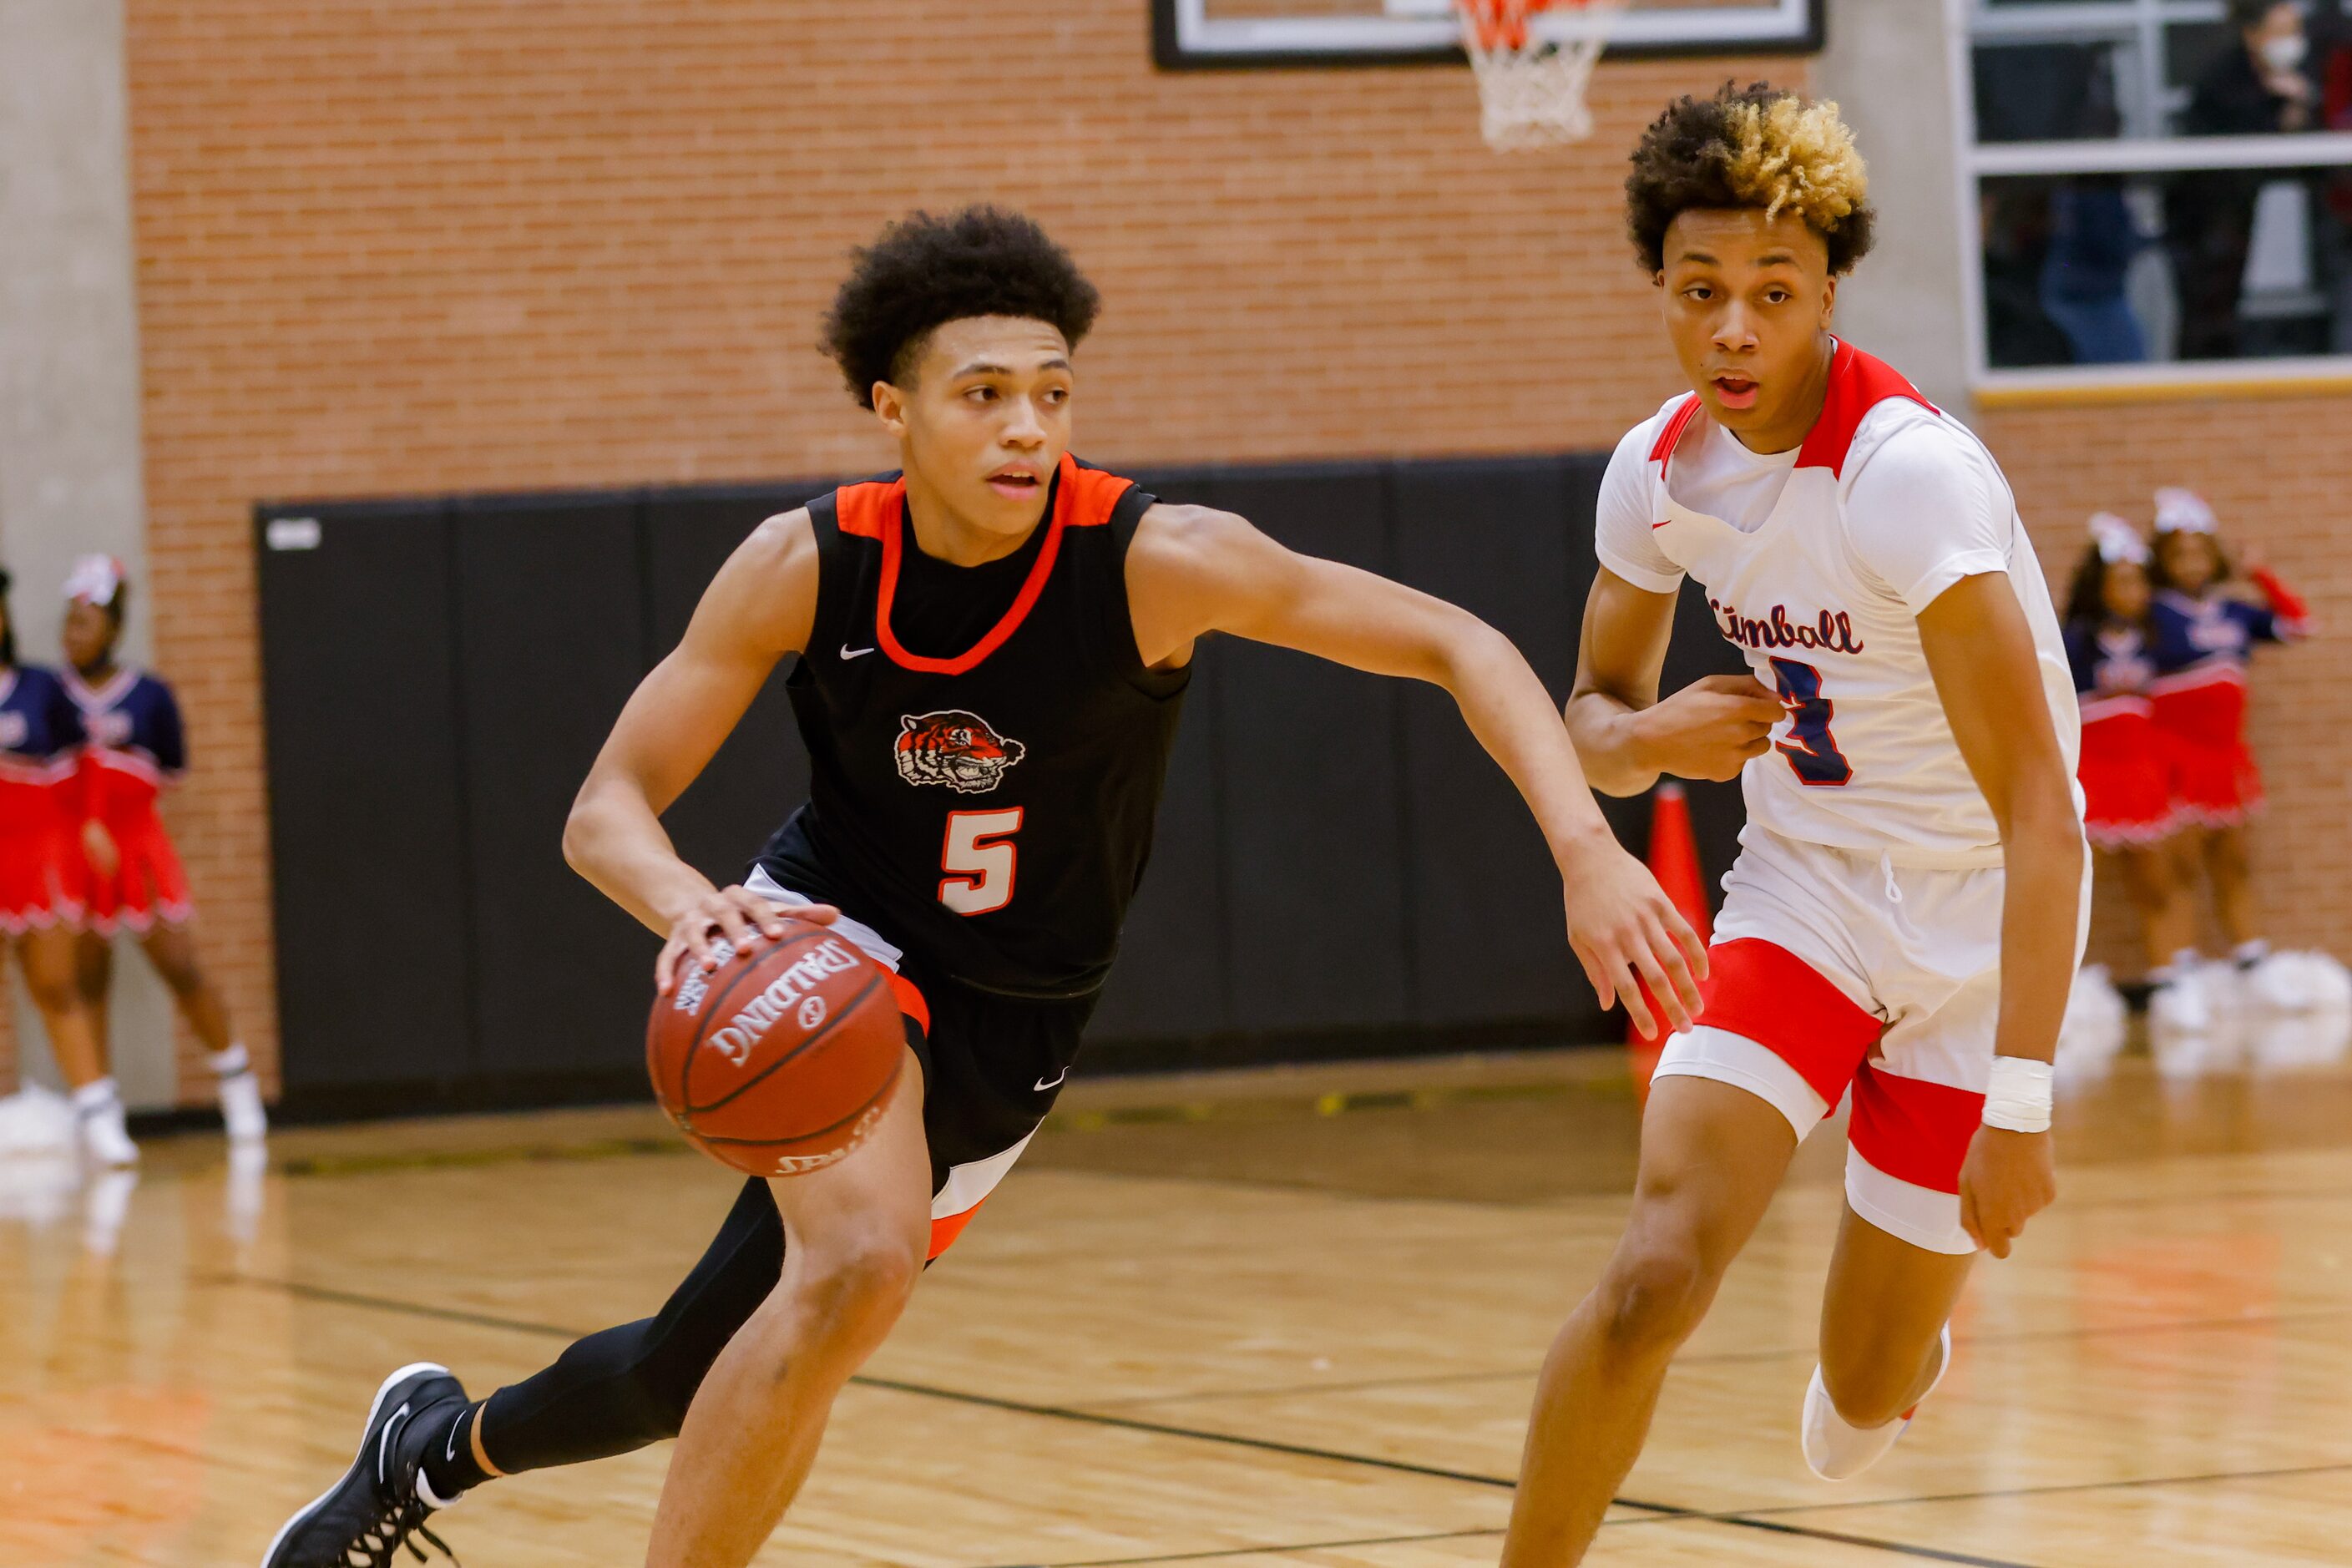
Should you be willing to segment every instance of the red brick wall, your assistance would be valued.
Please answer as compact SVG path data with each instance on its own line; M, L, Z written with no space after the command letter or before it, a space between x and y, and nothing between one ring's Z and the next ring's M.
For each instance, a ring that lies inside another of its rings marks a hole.
M993 197L1034 212L1092 270L1109 305L1083 357L1082 451L1114 463L1601 448L1672 389L1650 301L1618 231L1622 151L1667 95L1759 72L1759 62L1675 61L1607 67L1596 84L1599 137L1586 150L1502 159L1479 146L1472 82L1462 68L1158 74L1150 68L1145 0L129 0L131 132L158 664L181 685L196 752L194 778L171 807L208 921L207 942L252 1045L274 1062L264 797L248 520L256 500L768 477L880 467L888 455L813 344L845 251L907 208ZM2021 415L1987 423L2036 517L2070 542L2075 513L2199 474L2144 468L2126 437L2151 416L2141 411L2045 424ZM2280 659L2257 718L2289 825L2323 810L2321 772L2285 756L2284 699L2323 697L2324 647ZM2322 588L2315 513L2275 543L2281 566ZM2290 896L2316 910L2328 862L2310 855ZM2213 483L2226 515L2257 515L2243 489ZM2199 428L2198 413L2164 410L2167 429ZM2352 948L2342 901L2326 930Z
M2083 550L2086 518L2103 507L2147 524L2158 485L2188 485L2214 503L2232 548L2253 547L2313 607L2316 634L2301 646L2256 654L2251 736L2266 775L2271 806L2252 835L2261 910L2273 942L2352 956L2352 693L2344 679L2352 648L2352 551L2346 548L2345 524L2352 510L2352 396L2156 402L2135 405L1987 411L1976 425L2005 466L2055 592L2061 592ZM2094 955L2137 972L2133 933L2118 900L2104 900Z
M812 345L845 250L909 207L993 197L1032 210L1074 249L1108 297L1102 325L1083 356L1082 451L1113 462L1603 447L1669 390L1645 291L1617 233L1621 150L1665 97L1755 67L1693 60L1604 71L1593 151L1501 160L1476 142L1474 87L1462 68L1156 74L1144 0L130 0L130 82L158 662L182 687L197 753L194 779L172 808L207 917L209 944L256 1049L275 1056L249 516L257 499L779 476L878 467L887 455Z

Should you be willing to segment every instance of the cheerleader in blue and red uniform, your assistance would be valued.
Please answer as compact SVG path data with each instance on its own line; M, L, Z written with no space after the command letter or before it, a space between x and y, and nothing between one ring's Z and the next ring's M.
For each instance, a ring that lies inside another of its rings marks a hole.
M2078 773L2086 799L2085 826L2091 844L2121 867L2141 921L2149 976L2162 982L2174 953L2189 944L2193 915L2179 891L2166 844L2181 822L2171 795L2168 747L2156 724L2150 689L2155 675L2148 546L2126 519L2105 511L2091 519L2092 545L2074 574L2067 604L2065 639L2080 703L2082 735Z
M13 949L33 1002L42 1017L58 1067L70 1087L80 1145L99 1163L125 1166L136 1160L116 1086L105 1071L98 1035L77 984L77 940L85 911L85 868L74 835L80 810L79 768L85 738L79 716L57 677L45 668L20 664L5 596L9 578L0 572L0 951Z
M234 1039L226 1003L200 963L192 928L194 908L185 872L158 809L159 795L185 771L185 752L180 711L169 687L151 673L121 666L114 658L127 605L128 586L119 562L96 554L78 561L67 582L63 642L70 668L64 683L89 738L82 766L85 810L79 828L91 892L88 930L79 940L79 993L103 1039L111 977L112 938L120 930L132 932L207 1051L226 1128L233 1140L254 1141L266 1135L267 1115L246 1048Z
M2254 644L2295 641L2305 629L2305 607L2274 575L2250 560L2245 569L2252 594L2236 582L2219 542L2216 515L2200 498L2183 489L2158 490L2151 624L2158 676L2151 685L2155 719L2169 747L2174 805L2185 820L2176 868L2184 887L2192 886L2200 868L2210 879L2219 920L2242 968L2259 963L2269 950L2255 930L2245 837L2246 825L2263 803L2262 778L2245 738L2247 662Z

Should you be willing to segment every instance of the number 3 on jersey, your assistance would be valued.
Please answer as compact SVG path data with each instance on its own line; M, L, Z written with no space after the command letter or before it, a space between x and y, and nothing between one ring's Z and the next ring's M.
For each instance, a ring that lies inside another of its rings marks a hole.
M1790 714L1791 727L1788 737L1775 743L1805 785L1841 786L1850 782L1853 770L1837 746L1829 726L1835 711L1833 703L1822 695L1822 677L1817 667L1791 659L1770 658L1780 700Z
M1013 899L1018 852L1011 839L1023 825L1022 807L993 810L951 812L948 818L941 864L943 871L962 874L944 876L937 894L940 902L954 912L971 917L1004 909Z

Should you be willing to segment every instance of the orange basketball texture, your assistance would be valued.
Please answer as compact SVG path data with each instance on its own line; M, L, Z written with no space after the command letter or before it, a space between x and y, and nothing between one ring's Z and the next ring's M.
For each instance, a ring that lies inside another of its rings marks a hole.
M903 1064L906 1037L900 1010L886 973L845 936L823 926L787 918L785 936L726 953L716 971L688 968L670 995L656 998L647 1027L647 1062L656 1098L690 1142L727 1165L761 1177L801 1174L835 1163L863 1140L887 1104Z

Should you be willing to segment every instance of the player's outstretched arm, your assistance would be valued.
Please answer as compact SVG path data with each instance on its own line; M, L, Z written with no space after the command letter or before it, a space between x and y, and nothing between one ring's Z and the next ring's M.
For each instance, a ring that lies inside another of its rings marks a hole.
M1658 1030L1630 974L1645 978L1675 1028L1689 1026L1700 1005L1694 976L1705 973L1704 947L1646 870L1619 847L1597 808L1548 692L1514 644L1459 607L1364 571L1290 552L1238 517L1202 508L1156 506L1143 519L1129 557L1128 582L1139 652L1148 665L1162 665L1184 659L1198 637L1219 631L1298 650L1372 673L1424 679L1453 694L1474 734L1515 782L1536 816L1564 878L1570 943L1605 1006L1621 996L1643 1034Z
M2047 703L2031 628L2007 575L1990 572L1962 578L1927 605L1916 616L1924 651L1954 737L1998 824L2006 866L2000 957L2001 983L1995 1050L2000 1057L2052 1063L2074 970L2085 849L2065 760ZM2054 1163L2048 1132L1979 1127L1961 1173L1962 1220L1972 1237L2000 1258L2028 1220L2055 1197Z
M709 963L711 941L719 935L740 945L755 929L783 934L772 906L737 887L721 891L679 858L658 818L702 771L736 725L780 659L801 649L813 625L818 578L818 553L805 510L769 519L738 548L706 591L679 645L646 677L626 704L578 794L566 824L562 846L568 864L641 921L668 940L656 964L656 984L666 994L681 954Z
M1738 777L1746 762L1769 749L1769 731L1786 714L1777 696L1749 675L1707 676L1661 701L1656 695L1673 625L1676 595L1650 592L1601 567L1585 607L1575 683L1564 713L1567 726L1592 786L1612 795L1633 795L1651 788L1660 775L1722 781Z

